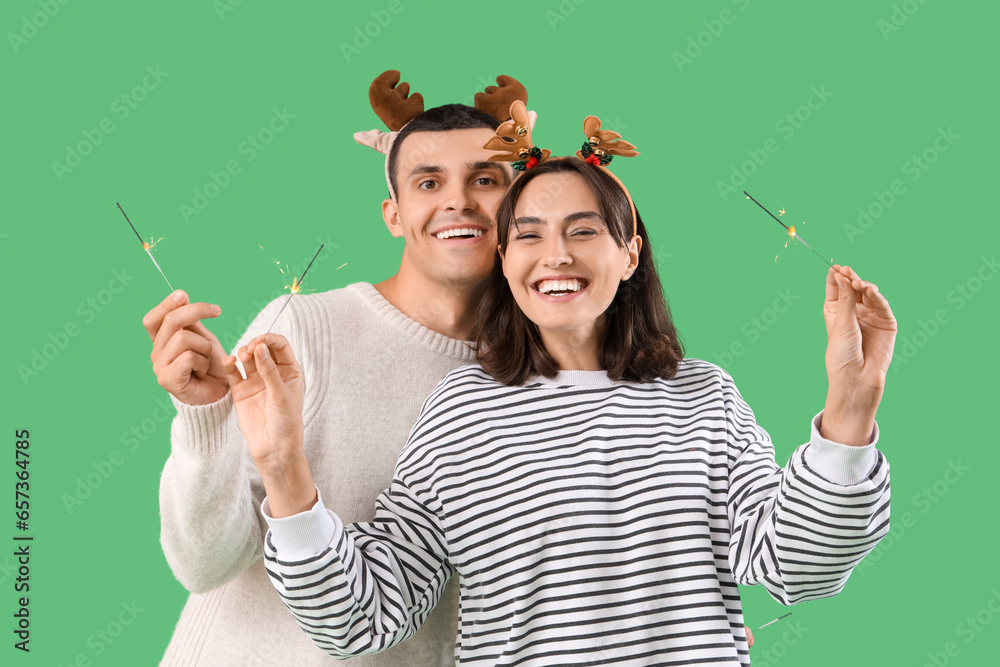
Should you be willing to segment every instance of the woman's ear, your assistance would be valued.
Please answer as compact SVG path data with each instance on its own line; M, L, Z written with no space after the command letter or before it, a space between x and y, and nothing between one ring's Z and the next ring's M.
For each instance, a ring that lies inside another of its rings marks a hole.
M639 257L642 244L642 238L638 235L634 235L630 241L628 247L628 260L622 280L627 280L633 275L637 268L639 263Z
M398 203L392 199L385 199L382 204L383 219L392 236L398 238L403 236L403 230L399 220Z
M500 245L498 243L497 250L500 259L503 276L507 278L506 270L505 257Z

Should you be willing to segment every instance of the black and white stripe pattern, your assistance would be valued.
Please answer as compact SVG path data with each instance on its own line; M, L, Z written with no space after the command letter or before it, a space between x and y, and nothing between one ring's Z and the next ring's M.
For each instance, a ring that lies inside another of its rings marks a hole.
M874 465L866 479L849 486L834 484L807 465L809 444L796 449L785 469L777 468L772 444L725 371L701 360L685 360L674 379L643 384L599 381L558 385L545 381L522 387L504 387L475 365L451 372L427 400L397 465L393 484L378 500L375 521L342 527L338 519L332 543L318 555L296 562L283 562L268 534L264 562L283 600L312 639L333 656L348 656L380 650L409 637L427 615L453 571L461 577L461 615L457 651L462 665L749 665L737 584L761 584L784 605L837 594L855 565L887 531L889 518L889 467L883 455L872 447Z

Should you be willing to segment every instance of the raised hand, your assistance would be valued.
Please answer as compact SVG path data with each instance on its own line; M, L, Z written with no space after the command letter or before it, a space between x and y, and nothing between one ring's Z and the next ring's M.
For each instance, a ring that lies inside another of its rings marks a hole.
M303 449L304 426L303 419L303 373L287 340L278 334L267 334L254 338L236 353L246 372L245 380L240 374L234 356L226 357L224 364L241 430L249 446L251 455L265 485L272 517L280 518L309 509L317 499L314 484Z
M874 284L863 280L851 268L835 265L827 274L824 315L828 336L828 344L825 359L829 382L829 388L822 428L823 436L842 444L861 445L868 444L876 410L881 400L897 334L897 323L887 300Z
M153 343L151 360L158 383L181 402L191 405L203 405L216 402L228 393L229 387L223 365L226 352L215 337L200 320L217 317L221 312L219 306L202 302L189 303L187 294L178 289L143 317L143 324Z

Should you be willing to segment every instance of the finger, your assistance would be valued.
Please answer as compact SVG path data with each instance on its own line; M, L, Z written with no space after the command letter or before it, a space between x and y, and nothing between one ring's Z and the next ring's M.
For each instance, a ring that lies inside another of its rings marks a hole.
M826 285L825 300L829 302L832 301L837 301L839 297L839 286L836 277L839 273L832 267L828 272L826 280Z
M237 355L244 368L247 378L250 378L250 376L257 373L256 363L253 353L249 350L248 346L244 346L238 351Z
M256 348L254 356L258 370L268 391L268 395L278 400L282 400L286 395L287 391L276 364L272 358L267 345L263 343Z
M180 330L192 327L202 319L216 317L221 314L221 308L216 305L203 302L181 305L164 316L153 340L154 344L154 353L159 353L174 334Z
M752 631L749 627L745 626L745 629L747 637L748 647L752 647L754 644L754 639Z
M157 366L165 368L171 365L183 354L188 351L192 351L196 354L210 360L212 349L212 342L189 330L185 329L175 333L154 360L154 372Z
M207 372L210 366L210 362L209 358L191 350L187 350L180 355L168 369L168 376L173 375L179 381L181 385L185 384L190 380L190 376L203 377Z
M237 357L228 354L223 361L223 369L230 387L234 387L244 380L236 363Z
M271 357L279 364L296 364L296 359L289 343L285 337L279 334L267 334L265 342L271 353Z
M852 287L847 279L842 274L835 277L838 281L839 293L836 320L837 327L842 330L856 326L856 308L858 295Z
M188 298L186 294L183 290L176 290L169 295L159 304L149 311L143 318L142 322L144 327L152 340L155 340L156 334L159 329L166 314L187 303Z

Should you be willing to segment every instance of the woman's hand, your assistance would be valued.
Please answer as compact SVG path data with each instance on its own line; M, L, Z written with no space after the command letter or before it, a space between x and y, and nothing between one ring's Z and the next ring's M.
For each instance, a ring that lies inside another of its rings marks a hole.
M247 442L255 464L263 479L272 516L279 519L311 508L317 498L314 484L303 449L304 426L303 421L303 380L301 368L285 338L275 333L253 339L237 353L246 373L244 380L236 365L236 357L227 356L224 365L241 430Z
M874 284L863 280L851 268L834 265L827 274L824 315L828 336L828 345L825 358L829 387L821 428L822 437L847 445L862 446L869 444L877 408L881 400L897 334L897 323L888 302Z

